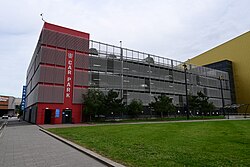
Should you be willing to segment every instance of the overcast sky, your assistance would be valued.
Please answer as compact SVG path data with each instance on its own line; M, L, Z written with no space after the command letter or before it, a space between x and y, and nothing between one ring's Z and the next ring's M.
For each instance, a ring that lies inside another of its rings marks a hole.
M123 40L123 47L165 57L183 61L195 56L250 30L250 0L0 0L0 63L1 76L0 83L0 95L7 95L21 97L22 85L25 85L26 71L35 48L43 23L40 17L40 13L44 13L44 18L47 22L90 33L90 39L119 46L119 41Z

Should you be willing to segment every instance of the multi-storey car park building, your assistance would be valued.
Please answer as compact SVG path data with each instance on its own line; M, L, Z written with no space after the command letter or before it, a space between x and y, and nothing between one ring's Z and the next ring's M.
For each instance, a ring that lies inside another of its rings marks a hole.
M29 66L26 79L27 89L25 115L25 120L38 124L57 123L79 123L84 120L82 95L86 93L92 87L97 88L105 92L112 89L116 91L120 92L120 96L124 98L124 102L129 103L133 99L141 99L145 106L154 100L154 96L165 94L173 98L174 104L181 106L186 105L185 72L182 62L120 47L89 40L89 34L51 24L45 22L43 27L34 53ZM231 104L229 78L228 73L213 69L187 64L187 88L188 94L196 95L197 91L201 91L209 97L211 102L218 108L222 106L223 101L224 105ZM223 80L219 80L222 75Z

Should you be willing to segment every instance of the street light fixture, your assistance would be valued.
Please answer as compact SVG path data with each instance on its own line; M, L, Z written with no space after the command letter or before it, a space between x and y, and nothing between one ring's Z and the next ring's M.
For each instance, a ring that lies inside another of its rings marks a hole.
M187 115L187 119L189 119L189 113L190 115L189 110L188 96L187 81L187 66L185 63L183 64L185 76L185 84L186 98L186 107Z
M225 108L224 98L222 84L223 77L222 74L219 78L220 82L221 93L222 103L222 108L223 114L225 117L225 111L224 106Z

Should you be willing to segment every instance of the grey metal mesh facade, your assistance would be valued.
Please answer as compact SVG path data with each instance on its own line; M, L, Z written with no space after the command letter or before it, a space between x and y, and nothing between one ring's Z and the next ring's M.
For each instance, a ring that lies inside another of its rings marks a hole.
M183 62L178 61L132 50L102 43L94 41L90 41L90 50L94 50L96 51L80 59L88 59L89 65L82 63L82 66L78 66L76 61L75 64L80 68L88 69L88 71L82 72L82 75L88 75L88 83L83 81L81 83L85 86L93 86L107 92L108 90L113 89L117 90L127 103L131 102L132 99L141 99L144 105L146 105L154 99L153 97L161 94L165 94L173 98L174 103L181 106L186 103L185 93L186 95ZM188 94L195 95L200 91L207 95L210 99L209 100L214 103L216 107L222 107L221 90L219 77L223 76L222 85L225 105L227 104L231 104L230 90L228 73L221 71L199 66L188 64L187 74Z
M178 61L154 55L115 46L94 41L90 41L61 33L47 30L43 30L41 34L29 67L27 73L27 103L27 107L37 102L52 103L63 103L64 99L65 56L66 54L66 49L75 50L73 103L76 104L82 103L82 94L86 93L88 88L93 87L100 89L105 93L109 90L113 89L119 92L121 97L123 97L125 102L130 103L132 99L141 99L144 105L148 105L158 95L165 94L173 98L173 103L182 106L186 103L185 93L186 95L183 62ZM222 85L225 104L231 104L229 78L228 73L213 69L187 64L187 72L188 94L195 95L200 91L210 97L210 101L214 103L216 107L222 107L221 90L219 76L223 77ZM43 85L45 83L50 85Z

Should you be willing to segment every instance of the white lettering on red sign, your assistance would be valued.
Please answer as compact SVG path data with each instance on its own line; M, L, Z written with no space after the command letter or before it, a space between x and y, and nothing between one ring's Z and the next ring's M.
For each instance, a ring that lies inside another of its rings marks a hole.
M66 87L66 98L70 98L71 91L71 87L72 73L72 62L73 64L72 58L73 60L73 55L72 53L68 53L68 60L67 64L68 64L67 68L67 72Z

